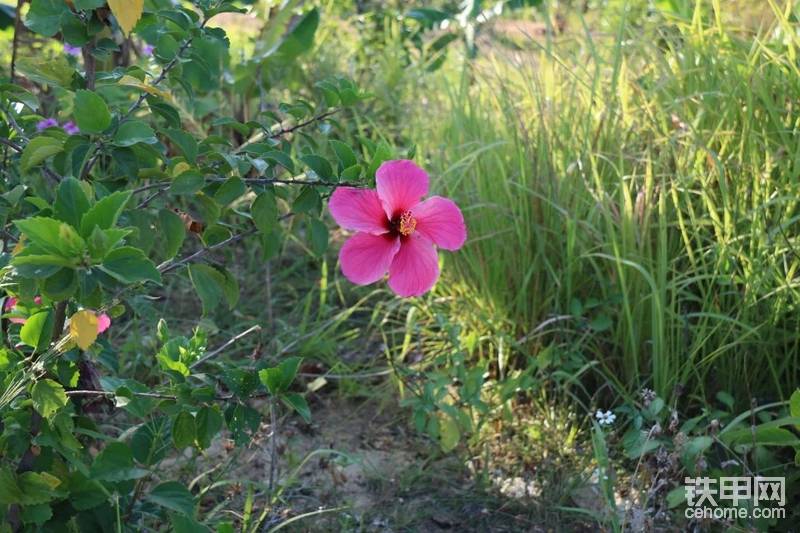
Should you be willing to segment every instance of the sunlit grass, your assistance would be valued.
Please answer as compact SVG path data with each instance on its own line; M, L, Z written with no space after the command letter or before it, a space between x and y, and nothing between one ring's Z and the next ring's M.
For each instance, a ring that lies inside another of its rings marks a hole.
M474 304L453 306L465 321L473 309L491 309L496 322L511 323L514 337L531 340L519 348L532 355L551 345L579 344L587 358L598 361L606 378L625 396L647 385L668 397L677 386L702 399L720 390L735 391L742 402L751 396L784 397L797 384L799 330L796 238L798 153L796 95L800 89L796 58L798 39L781 10L773 12L778 21L755 36L741 37L723 22L732 14L697 11L691 20L634 27L619 19L613 35L597 36L589 32L560 44L531 42L528 51L497 51L455 76L452 71L440 74L439 91L419 116L413 138L440 179L438 187L464 205L471 239L464 250L447 258L447 275L469 291L455 290L443 283L439 292ZM570 316L542 334L529 337L542 323L555 316Z

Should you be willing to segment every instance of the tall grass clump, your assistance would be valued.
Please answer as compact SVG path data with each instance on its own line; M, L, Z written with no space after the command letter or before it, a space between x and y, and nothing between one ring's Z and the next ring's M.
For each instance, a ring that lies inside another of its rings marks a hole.
M699 1L690 20L660 20L630 26L623 16L609 35L584 26L583 34L559 41L534 42L518 51L493 50L481 61L467 65L458 81L441 74L441 98L423 107L413 136L444 183L443 190L465 207L470 239L464 251L447 258L452 285L441 284L440 292L459 291L459 298L473 298L475 309L490 310L500 323L510 323L518 354L535 355L545 348L578 353L595 362L616 390L627 396L645 385L668 397L678 389L701 401L721 390L734 392L742 403L751 397L784 399L798 383L800 352L798 205L800 182L798 37L785 13L774 5L775 23L752 34L724 22L736 13L722 11L718 2L706 11Z

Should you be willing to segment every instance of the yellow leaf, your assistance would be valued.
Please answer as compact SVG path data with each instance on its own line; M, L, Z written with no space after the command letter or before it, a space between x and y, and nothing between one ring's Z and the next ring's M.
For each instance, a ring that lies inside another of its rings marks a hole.
M158 96L168 101L172 101L171 95L167 92L147 84L130 75L124 75L118 80L118 84L121 85L138 89L153 95Z
M180 162L175 165L175 166L172 171L172 176L175 177L179 176L181 174L186 171L191 170L191 166L188 163L184 162Z
M120 27L127 36L130 32L142 16L144 0L108 0L108 4Z
M87 310L83 310L76 313L71 317L69 327L71 337L81 350L86 350L96 341L98 334L98 318L95 313Z
M25 237L23 234L18 242L17 242L12 251L12 256L16 256L18 254L24 249L25 245L24 246Z

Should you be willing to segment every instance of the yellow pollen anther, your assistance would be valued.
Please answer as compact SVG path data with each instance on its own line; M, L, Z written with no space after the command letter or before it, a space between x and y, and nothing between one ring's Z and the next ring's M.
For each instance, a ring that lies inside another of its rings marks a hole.
M406 211L401 215L399 225L399 231L403 236L407 236L411 235L414 231L416 227L417 222L410 212Z

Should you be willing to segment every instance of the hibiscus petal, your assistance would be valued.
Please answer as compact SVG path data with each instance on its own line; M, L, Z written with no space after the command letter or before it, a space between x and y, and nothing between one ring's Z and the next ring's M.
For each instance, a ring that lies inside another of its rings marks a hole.
M462 247L467 237L467 232L462 213L458 207L452 200L438 196L434 196L422 202L412 209L412 215L416 220L416 226L415 230L443 249L454 251Z
M377 170L376 175L377 193L390 220L403 212L409 210L419 203L422 197L428 193L429 181L427 173L409 160L395 160L384 162Z
M111 325L111 320L109 316L104 313L98 314L98 325L97 330L98 334L102 333L108 329Z
M388 220L376 191L369 189L361 189L349 187L339 187L334 192L329 201L329 209L335 221L342 227L349 230L358 231L375 234L380 234L388 232Z
M366 233L358 233L344 243L339 256L342 270L346 278L353 283L360 285L366 285L380 280L386 273L400 247L400 238L387 235L374 235Z
M398 295L404 297L418 296L430 290L436 282L439 276L438 257L433 243L420 235L415 235L402 241L399 251L396 255L389 269L389 286Z

